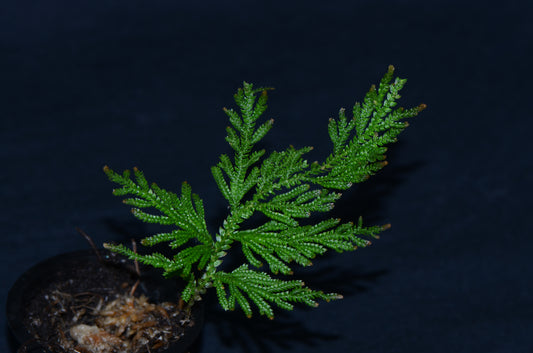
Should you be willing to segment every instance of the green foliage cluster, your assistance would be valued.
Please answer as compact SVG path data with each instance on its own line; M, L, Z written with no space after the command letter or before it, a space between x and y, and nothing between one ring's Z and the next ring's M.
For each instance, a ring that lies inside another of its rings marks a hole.
M139 254L123 245L105 244L106 248L163 270L166 277L181 276L187 284L180 297L191 306L211 287L215 288L221 306L226 310L233 310L237 303L247 316L252 316L251 302L257 306L260 314L273 318L272 304L290 310L295 302L317 307L317 300L329 300L341 298L339 294L310 289L301 281L276 278L271 275L292 275L294 266L310 266L313 258L330 250L340 252L353 250L370 244L369 238L375 237L388 226L363 226L361 218L356 224L335 219L301 223L315 212L329 212L341 196L339 192L365 180L386 165L385 146L396 141L397 135L409 125L404 120L415 116L426 107L422 105L409 109L395 108L397 100L406 80L392 77L394 69L391 65L377 88L373 85L361 104L354 104L352 118L347 118L345 110L341 109L337 119L329 119L328 130L334 149L324 162L308 163L304 157L313 147L293 148L268 154L256 146L272 128L273 120L259 121L267 106L267 88L256 88L245 82L234 96L238 110L224 109L231 125L226 128L226 140L233 151L232 155L222 154L218 163L210 169L218 187L229 204L229 213L214 238L209 232L206 225L203 203L186 182L182 184L180 195L160 188L157 184L148 182L142 172L134 168L132 177L129 170L120 175L106 166L104 170L110 180L121 186L113 191L116 196L128 196L123 202L131 206L133 215L144 222L174 226L174 230L144 238L141 243L147 247L166 242L176 253L171 259L159 253ZM239 243L248 263L230 271L218 269L229 249ZM256 213L262 214L264 221L256 227L246 227L242 224ZM267 263L269 273L255 270Z

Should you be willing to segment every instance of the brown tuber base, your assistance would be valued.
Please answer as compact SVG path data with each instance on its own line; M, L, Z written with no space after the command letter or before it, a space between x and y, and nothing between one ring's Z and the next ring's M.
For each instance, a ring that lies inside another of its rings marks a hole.
M183 335L185 326L194 324L175 304L168 302L157 304L149 303L147 298L143 294L139 297L130 295L129 290L123 293L103 296L97 293L77 293L73 294L56 289L52 292L44 296L42 302L44 310L31 314L32 320L29 325L36 331L46 331L46 342L54 352L70 352L74 351L94 353L115 353L119 352L130 353L155 352L161 348L166 348L170 343ZM43 321L52 322L43 327ZM44 314L45 318L36 319ZM57 287L63 287L60 283Z
M179 308L177 297L180 291L179 285L171 280L163 280L159 274L141 267L141 278L137 274L130 261L101 250L105 259L101 263L91 251L66 254L67 258L53 258L33 268L21 277L9 293L8 304L8 321L13 332L22 345L19 352L30 351L37 344L54 353L127 353L186 352L200 332L203 320L203 306L194 307L190 314Z

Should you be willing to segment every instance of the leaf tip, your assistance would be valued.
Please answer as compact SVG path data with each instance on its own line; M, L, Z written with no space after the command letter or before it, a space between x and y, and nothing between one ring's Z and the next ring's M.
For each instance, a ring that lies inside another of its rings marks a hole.
M391 224L389 223L387 224L386 224L382 226L381 225L381 229L382 231L387 230L391 228Z
M420 112L427 108L427 105L423 103L421 104L417 107L418 112Z

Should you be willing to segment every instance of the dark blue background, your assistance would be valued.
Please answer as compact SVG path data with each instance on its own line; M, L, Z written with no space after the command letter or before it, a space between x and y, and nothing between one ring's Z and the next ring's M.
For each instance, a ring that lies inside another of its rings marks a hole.
M227 148L224 138L227 120L220 108L233 106L232 93L245 81L274 88L266 116L277 120L265 143L272 148L315 145L311 158L322 159L330 145L325 127L341 106L350 109L393 63L399 76L409 78L400 104L410 106L426 103L429 108L413 121L389 154L389 167L345 196L334 211L348 221L362 215L369 224L394 224L372 247L348 254L332 254L316 262L315 269L297 274L316 287L344 292L345 300L321 305L318 309L280 312L274 322L261 319L248 320L239 313L222 313L214 304L196 352L533 352L533 242L529 225L532 163L531 120L532 6L526 2L505 1L493 6L481 1L260 1L111 1L3 1L0 8L1 224L1 318L8 288L29 266L58 253L89 247L73 228L81 227L100 244L105 240L126 241L153 229L137 222L111 192L112 186L100 169L106 164L117 170L139 166L149 179L168 189L177 189L184 179L205 199L210 230L216 230L226 208L208 169ZM5 319L1 320L0 351L9 351Z

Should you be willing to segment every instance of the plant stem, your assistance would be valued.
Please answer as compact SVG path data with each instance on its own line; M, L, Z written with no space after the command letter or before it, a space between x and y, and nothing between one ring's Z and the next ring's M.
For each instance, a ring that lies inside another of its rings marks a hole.
M243 220L238 214L241 207L239 207L236 212L232 212L223 223L224 225L219 230L216 240L213 244L212 254L203 274L197 282L194 289L194 293L187 304L187 311L193 306L195 302L202 300L202 295L205 294L206 290L212 286L217 269L223 262L222 258L226 255L226 250L228 250L233 242L231 236L238 228L238 223Z

